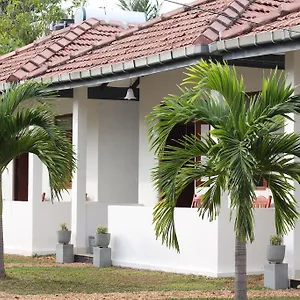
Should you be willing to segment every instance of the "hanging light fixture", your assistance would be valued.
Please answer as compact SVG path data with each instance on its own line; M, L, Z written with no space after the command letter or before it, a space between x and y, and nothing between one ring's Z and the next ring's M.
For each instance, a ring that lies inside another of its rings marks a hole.
M130 85L128 89L127 90L126 96L123 98L126 100L136 100L136 98L133 91L132 87L131 78L130 80Z
M129 100L136 100L136 98L134 94L133 90L130 86L127 91L126 96L125 95L124 99Z

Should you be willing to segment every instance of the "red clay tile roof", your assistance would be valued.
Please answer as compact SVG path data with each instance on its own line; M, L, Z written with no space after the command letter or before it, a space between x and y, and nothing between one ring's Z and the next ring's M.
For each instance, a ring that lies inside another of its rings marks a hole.
M114 25L93 19L91 19L76 26L72 25L72 26L58 31L54 31L49 35L15 51L2 56L0 56L0 82L7 81L17 81L29 77L37 77L45 73L46 69L57 66L66 61L83 54L95 47L108 38L125 30L117 24Z
M170 12L136 27L124 30L117 26L105 25L104 21L89 20L77 26L69 28L21 49L14 53L0 57L0 82L7 81L14 81L28 78L49 76L78 71L88 70L109 64L128 61L138 58L171 50L194 44L208 44L216 40L238 36L261 31L267 31L284 28L300 24L300 0L197 0L188 7L184 6L174 11Z

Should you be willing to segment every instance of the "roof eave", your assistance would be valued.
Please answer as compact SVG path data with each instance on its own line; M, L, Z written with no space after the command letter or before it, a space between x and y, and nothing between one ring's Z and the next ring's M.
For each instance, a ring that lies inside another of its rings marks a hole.
M149 75L163 71L175 69L186 66L191 64L191 60L196 61L203 56L209 55L209 49L208 45L192 45L164 52L159 54L155 54L139 58L129 61L107 65L98 68L94 68L90 70L70 72L52 76L33 79L39 81L46 82L51 84L51 89L61 89L74 88L84 86L92 86L107 82L112 82L132 77Z
M292 51L300 49L300 42L296 40L300 39L300 26L296 26L288 28L274 31L251 34L244 36L215 42L209 45L209 51L212 56L217 54L222 55L225 60L230 60L246 58L258 56L271 54L275 54Z

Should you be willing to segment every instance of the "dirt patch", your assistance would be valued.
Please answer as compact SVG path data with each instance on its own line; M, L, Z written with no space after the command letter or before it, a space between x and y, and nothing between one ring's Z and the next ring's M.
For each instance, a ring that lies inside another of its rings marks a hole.
M234 297L234 291L218 291L214 292L192 291L172 291L170 292L145 292L123 293L94 294L65 294L43 295L28 295L24 296L18 295L12 295L4 293L0 293L0 299L4 299L11 300L13 299L26 300L30 299L35 300L40 300L44 299L53 300L64 300L68 299L83 300L125 300L164 300L172 298L197 298L195 297L204 298L229 298L229 299ZM248 291L248 297L289 297L300 297L300 290L281 290L271 291Z
M5 263L5 268L18 267L88 267L92 266L91 264L83 263L62 263L50 262L48 263Z

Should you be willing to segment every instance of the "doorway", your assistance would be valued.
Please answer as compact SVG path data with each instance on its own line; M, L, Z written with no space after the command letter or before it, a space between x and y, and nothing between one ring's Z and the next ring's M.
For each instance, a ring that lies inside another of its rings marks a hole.
M190 135L194 134L195 130L195 126L194 123L188 123L186 124L177 124L172 130L169 135L167 140L167 144L173 146L179 146L179 144L175 141L181 140L184 135ZM193 199L194 193L194 182L191 182L182 192L179 197L176 204L176 207L191 207L191 204Z
M14 159L13 164L13 200L18 201L28 201L28 153L25 153Z

